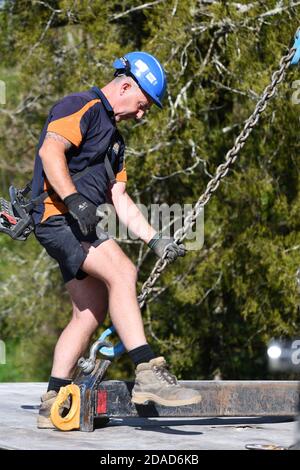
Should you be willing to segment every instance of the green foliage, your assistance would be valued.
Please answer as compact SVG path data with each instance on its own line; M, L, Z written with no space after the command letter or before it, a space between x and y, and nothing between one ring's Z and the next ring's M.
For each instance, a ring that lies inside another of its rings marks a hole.
M68 0L45 2L7 0L0 14L0 79L6 81L7 105L0 107L0 155L1 193L5 194L11 179L21 186L31 177L35 150L40 132L50 106L65 94L97 85L102 86L112 77L112 59L132 50L140 49L156 54L165 66L168 77L168 89L164 110L153 109L141 124L126 123L121 126L127 145L128 192L141 203L192 203L196 201L234 141L288 47L299 24L299 7L291 7L289 2L232 2L164 1L142 8L139 1ZM234 166L205 209L205 243L202 250L192 252L169 268L160 281L161 294L147 306L144 317L148 337L156 352L166 355L180 378L189 379L211 378L218 374L227 379L249 379L270 377L265 362L266 345L271 337L293 336L299 333L295 273L299 263L299 172L297 162L299 151L298 125L299 106L291 102L293 80L298 80L298 68L290 70L241 152ZM49 372L54 344L70 314L70 305L57 269L34 239L20 245L3 236L0 240L1 338L7 342L9 365L0 369L0 380L45 380ZM132 373L132 366L125 356L110 369L110 377L124 378ZM146 256L140 270L140 286L147 277L154 262L153 256ZM137 260L140 246L124 244L123 248L133 260Z

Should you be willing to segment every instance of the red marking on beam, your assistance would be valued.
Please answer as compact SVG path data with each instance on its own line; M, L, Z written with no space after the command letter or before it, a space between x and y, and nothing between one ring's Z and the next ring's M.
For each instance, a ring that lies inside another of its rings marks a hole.
M98 389L97 400L97 414L106 414L107 412L107 391L100 390L100 392Z

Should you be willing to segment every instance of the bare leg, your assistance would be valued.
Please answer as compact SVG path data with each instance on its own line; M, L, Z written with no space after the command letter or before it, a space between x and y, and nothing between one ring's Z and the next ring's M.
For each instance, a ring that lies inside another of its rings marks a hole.
M109 293L109 311L112 322L118 334L126 349L129 351L147 343L144 330L140 309L137 300L136 286L137 274L135 266L124 253L114 240L108 240L96 248L92 246L89 248L87 257L82 266L83 270L90 275L105 282Z
M108 308L108 294L106 286L103 282L95 278L89 276L82 280L73 280L67 283L66 287L70 295L73 308L73 316L70 322L62 333L56 345L54 355L53 366L51 375L58 378L71 378L79 358L87 349L91 336L100 324L104 321Z
M52 376L60 378L71 378L72 371L79 357L87 347L91 335L99 323L103 321L107 308L107 290L109 301L109 308L112 321L125 348L129 351L145 344L146 340L140 311L136 296L136 269L117 244L112 240L108 240L96 248L91 246L87 250L87 257L81 268L89 275L85 280L81 281L72 280L67 286L73 305L73 318L62 334L56 346ZM163 357L158 357L136 368L136 379L132 395L132 402L139 404L143 404L150 400L165 406L177 406L193 404L201 402L201 397L198 391L178 386L172 375L168 371ZM47 421L38 423L38 427L48 427L50 405L50 401L45 408L42 418L46 417Z

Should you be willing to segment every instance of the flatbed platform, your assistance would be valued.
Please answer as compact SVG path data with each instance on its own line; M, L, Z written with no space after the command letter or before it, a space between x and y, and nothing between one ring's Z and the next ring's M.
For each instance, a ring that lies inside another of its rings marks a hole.
M91 433L77 431L63 432L56 430L40 430L36 428L36 420L41 394L45 392L47 383L2 383L0 387L0 449L47 450L57 449L72 450L133 450L137 449L146 450L199 450L203 449L222 450L245 450L245 445L253 443L268 444L273 443L288 447L295 443L297 423L291 415L247 417L243 416L178 418L170 417L126 417L120 418L114 417L105 428L97 428Z

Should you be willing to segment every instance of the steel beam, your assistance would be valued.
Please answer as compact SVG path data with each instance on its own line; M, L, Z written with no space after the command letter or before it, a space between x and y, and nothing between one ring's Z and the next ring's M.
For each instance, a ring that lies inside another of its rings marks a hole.
M80 407L80 430L89 432L94 430L95 420L103 425L107 422L106 418L139 417L215 417L254 416L258 417L275 416L296 416L299 405L299 382L295 381L180 381L181 385L199 390L202 396L202 401L196 405L176 407L159 406L153 403L145 405L136 405L131 402L131 394L134 383L127 381L103 381L107 369L111 363L109 360L97 360L93 373L87 374L81 371L74 382L80 389L81 402Z
M294 416L297 412L299 397L299 386L297 381L180 381L181 385L199 390L202 396L202 400L199 404L190 406L172 407L159 406L152 403L145 405L134 405L131 401L131 391L133 387L133 382L119 381L103 381L97 385L97 390L94 391L95 411L95 417L107 416L112 417L206 417L261 416Z

